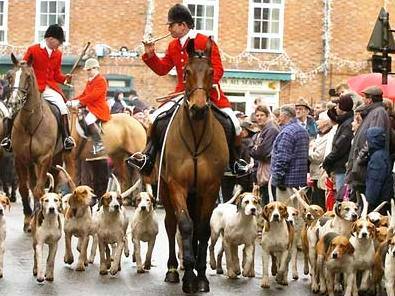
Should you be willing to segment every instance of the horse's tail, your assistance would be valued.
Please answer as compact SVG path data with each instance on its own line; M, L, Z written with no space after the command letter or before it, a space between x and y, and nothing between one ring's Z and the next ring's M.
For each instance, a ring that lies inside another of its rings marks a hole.
M234 202L238 196L242 193L242 186L240 185L236 185L235 190L234 188L234 193L231 199L224 203L226 204L230 204L234 203Z

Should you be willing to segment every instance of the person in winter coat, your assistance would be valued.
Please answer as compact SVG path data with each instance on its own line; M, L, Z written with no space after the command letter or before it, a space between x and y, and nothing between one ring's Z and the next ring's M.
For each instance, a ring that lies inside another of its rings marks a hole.
M279 129L277 125L270 119L270 112L267 106L257 105L255 112L255 116L257 123L261 128L261 130L254 140L253 146L250 151L250 155L254 160L262 165L266 164L270 169L271 155L272 149L274 141L279 133ZM257 183L260 187L261 200L263 205L267 204L269 202L268 187L268 180L260 180L256 179ZM273 186L273 194L275 198L275 189Z
M362 92L364 105L357 108L356 111L360 112L361 116L363 120L355 135L347 164L346 182L351 185L353 192L358 192L362 193L365 192L366 168L368 149L366 141L366 131L372 127L380 127L384 129L385 133L385 148L389 153L390 143L390 130L391 128L388 114L383 105L382 90L378 87L374 86L366 89Z
M320 206L324 208L325 206L325 200L324 183L321 188L318 182L322 176L325 173L321 167L322 163L324 159L326 144L330 135L329 131L331 130L332 126L332 122L326 112L321 112L318 118L317 123L319 133L316 139L314 139L310 142L309 149L310 173L310 177L313 182L312 195L312 203Z
M369 204L369 211L373 210L376 207L383 201L390 201L393 195L392 163L389 154L385 147L386 143L386 131L380 127L372 127L367 130L366 136L368 147L368 151L369 155L368 160L366 176L366 190L365 192L366 198Z
M346 169L346 163L350 152L352 139L353 139L352 124L354 118L353 113L353 100L351 94L346 94L340 96L336 103L336 116L335 121L339 124L333 140L331 152L326 156L323 162L323 168L328 172L328 176L335 175L336 189L338 193L344 184L345 173Z

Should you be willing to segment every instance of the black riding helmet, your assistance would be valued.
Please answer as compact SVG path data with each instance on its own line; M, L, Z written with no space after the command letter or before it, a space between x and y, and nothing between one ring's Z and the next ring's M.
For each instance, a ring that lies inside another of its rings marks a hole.
M47 29L45 33L44 38L52 37L58 40L62 43L65 41L65 36L62 27L57 24L51 24Z
M190 10L185 6L181 4L177 4L173 6L169 9L168 16L168 24L185 22L186 23L188 27L192 29L194 26L194 21L191 14Z

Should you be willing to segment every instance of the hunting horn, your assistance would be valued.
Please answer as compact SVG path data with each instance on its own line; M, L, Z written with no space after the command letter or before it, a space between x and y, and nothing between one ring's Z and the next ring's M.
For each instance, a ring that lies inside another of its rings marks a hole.
M90 46L91 43L89 42L87 42L84 47L80 54L74 63L69 73L67 74L71 75L73 74L78 66L78 65L84 56L85 56L86 52ZM65 85L72 87L72 85L68 83L65 83ZM65 81L68 82L70 81Z
M142 41L142 42L144 45L151 44L155 43L172 35L170 34L172 33L169 33L165 35L154 39L155 38L148 38Z

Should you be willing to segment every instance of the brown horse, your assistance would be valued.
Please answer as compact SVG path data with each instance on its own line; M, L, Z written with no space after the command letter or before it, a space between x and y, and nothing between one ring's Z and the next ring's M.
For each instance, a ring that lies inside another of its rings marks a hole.
M35 207L38 206L40 197L44 194L44 188L47 177L47 173L53 161L58 163L61 159L62 145L57 145L58 133L58 123L48 104L41 97L32 67L24 61L19 62L12 53L11 58L15 67L8 72L7 77L10 87L10 95L7 101L7 105L11 110L11 114L14 118L11 138L13 142L13 149L15 157L15 165L19 181L19 189L22 199L25 218L24 223L24 231L29 231L30 228L29 224L32 211L29 198L29 188L33 191Z
M124 161L129 155L142 150L146 144L147 136L144 127L135 119L124 113L112 114L110 120L103 124L103 129L102 140L108 155L112 159L113 165L124 189L127 188L125 166ZM107 168L107 160L84 161L91 156L92 144L90 140L83 139L78 133L76 129L77 109L71 109L71 135L76 141L76 147L69 155L65 156L66 167L69 172L73 180L77 184L87 184L93 187L97 195L100 196L105 193L109 175Z
M188 62L184 70L186 88L183 102L176 114L168 132L160 177L160 194L166 211L165 224L168 237L169 249L168 269L165 280L169 282L179 282L177 269L178 265L175 250L175 236L177 224L182 237L184 257L183 261L185 270L182 289L185 293L209 292L209 283L205 274L206 270L206 255L210 230L209 221L218 196L221 180L228 161L229 155L224 130L215 117L209 103L209 94L212 87L212 80L213 70L211 64L211 40L204 51L194 51L194 40L190 40L188 44Z

